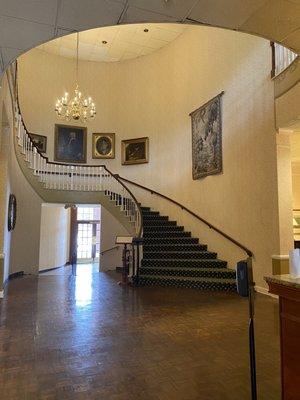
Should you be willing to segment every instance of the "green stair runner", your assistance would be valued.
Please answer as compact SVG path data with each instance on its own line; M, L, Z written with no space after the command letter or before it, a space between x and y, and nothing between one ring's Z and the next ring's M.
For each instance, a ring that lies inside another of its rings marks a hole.
M207 250L207 245L199 243L199 239L191 237L191 232L186 232L182 226L178 226L176 221L170 221L167 216L161 216L158 211L153 211L147 207L142 207L144 227L144 237L143 256L139 273L139 279L135 282L142 286L152 286L156 285L165 286L171 286L204 290L227 291L236 291L236 275L235 271L227 268L227 262L217 258L217 253L213 252Z

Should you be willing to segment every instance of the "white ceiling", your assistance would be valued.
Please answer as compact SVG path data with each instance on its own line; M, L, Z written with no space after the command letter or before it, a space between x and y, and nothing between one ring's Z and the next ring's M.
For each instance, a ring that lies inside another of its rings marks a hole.
M99 28L81 32L79 35L79 58L83 60L113 62L126 60L149 54L158 49L163 47L178 37L187 27L181 24L133 24L131 25L121 25L110 27ZM77 34L72 34L54 40L40 46L37 48L46 52L70 58L76 58L76 52Z
M100 27L132 23L171 22L205 24L233 29L262 36L274 41L280 42L300 54L300 0L0 0L0 75L10 62L26 51L48 41L71 33Z

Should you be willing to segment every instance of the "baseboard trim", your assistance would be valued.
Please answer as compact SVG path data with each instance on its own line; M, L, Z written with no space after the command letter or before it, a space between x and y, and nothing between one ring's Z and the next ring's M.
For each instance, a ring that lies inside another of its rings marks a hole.
M278 296L273 294L269 292L267 288L258 286L256 285L255 287L255 291L258 293L266 295L271 297L274 298L278 299Z
M25 272L23 271L20 271L13 273L9 275L8 280L12 280L25 275Z
M60 266L47 269L42 269L44 270L39 271L39 275L40 274L48 272L62 268L66 267L67 266L71 264L68 262L66 263L65 264Z

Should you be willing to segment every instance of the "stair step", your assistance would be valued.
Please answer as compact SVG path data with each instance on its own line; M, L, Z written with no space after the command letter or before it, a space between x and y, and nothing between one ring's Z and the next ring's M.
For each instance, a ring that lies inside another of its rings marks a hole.
M151 211L151 208L150 207L146 207L142 206L141 209L144 213L144 211L149 212Z
M184 227L183 226L171 225L166 224L164 225L147 225L143 227L144 232L169 231L184 231Z
M198 238L188 237L165 237L163 238L154 236L152 237L144 237L144 244L146 245L150 244L151 245L161 245L165 244L166 245L173 244L177 245L188 244L196 244L200 243Z
M205 290L225 291L229 291L236 292L236 281L233 279L204 278L194 277L185 277L163 276L159 275L154 277L150 275L140 275L138 279L138 284L141 286L150 286L154 285L163 286L170 286L186 288L191 288Z
M159 212L152 211L146 212L143 211L142 214L143 212L143 218L148 220L157 219L164 219L168 220L170 218L165 215L160 215Z
M214 252L202 251L166 251L162 252L158 251L150 251L144 250L143 253L143 258L146 259L216 259L217 255L218 254Z
M222 260L216 259L164 259L158 258L154 259L141 259L141 268L148 267L180 267L189 268L193 267L204 268L223 268L227 266L227 262Z
M166 230L162 230L160 231L144 231L144 237L147 238L155 237L156 238L166 238L169 240L170 238L179 237L191 237L191 232L182 231L178 231L174 230L175 231Z
M185 243L181 244L181 243L168 243L164 244L144 244L143 248L143 252L153 252L178 251L184 251L182 252L191 251L206 251L207 249L207 245L201 244Z
M145 275L150 276L156 276L158 275L163 276L167 275L168 276L174 276L197 277L206 277L222 279L236 279L236 274L235 270L227 269L229 268L195 268L185 267L187 268L179 267L174 268L170 267L144 267L140 269L140 277Z
M159 225L168 226L176 226L177 224L177 222L176 221L172 221L158 218L152 219L145 219L145 217L143 221L144 223L144 228L146 227L150 227Z

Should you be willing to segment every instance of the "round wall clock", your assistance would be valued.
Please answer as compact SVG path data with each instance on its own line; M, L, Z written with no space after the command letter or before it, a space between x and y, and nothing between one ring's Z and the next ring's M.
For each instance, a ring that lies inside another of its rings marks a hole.
M14 230L16 222L17 204L15 195L11 194L10 194L9 198L8 211L8 231Z

